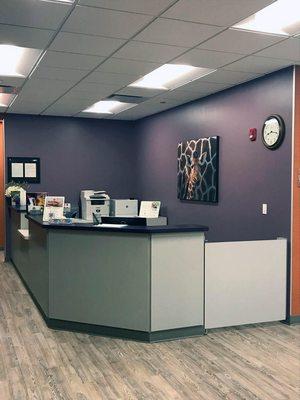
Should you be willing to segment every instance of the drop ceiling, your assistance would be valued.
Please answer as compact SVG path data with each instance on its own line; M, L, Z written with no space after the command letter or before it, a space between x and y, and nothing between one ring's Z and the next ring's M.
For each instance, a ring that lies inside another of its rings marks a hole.
M230 27L270 4L275 0L77 0L72 3L63 3L38 0L0 0L0 43L10 44L42 50L44 55L27 78L0 77L1 85L16 85L19 89L19 94L9 108L0 106L0 112L81 117L88 117L81 111L114 94L120 94L147 97L145 101L130 109L115 115L88 115L89 118L101 118L134 120L163 111L256 78L268 73L300 62L300 37L290 37L233 30ZM179 88L169 91L142 89L126 86L165 63L187 64L217 70L212 73Z

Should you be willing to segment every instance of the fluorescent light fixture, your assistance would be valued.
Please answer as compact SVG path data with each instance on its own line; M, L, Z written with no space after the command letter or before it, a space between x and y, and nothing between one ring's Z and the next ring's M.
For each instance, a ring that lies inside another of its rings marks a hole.
M0 76L8 76L19 77L23 78L27 76L40 55L42 50L21 47L17 46L4 44L0 44Z
M233 26L234 29L238 29L272 34L285 35L294 35L300 32L300 0L278 0L277 1L266 7L256 13Z
M16 94L12 94L0 93L0 107L8 107L16 96Z
M200 78L211 73L215 71L211 69L191 66L192 65L176 64L165 64L158 68L136 81L128 86L133 87L154 89L167 90L174 89L178 87Z
M137 105L138 104L132 103L126 103L118 101L112 100L103 100L94 104L90 107L82 111L84 112L101 114L114 115L131 108Z

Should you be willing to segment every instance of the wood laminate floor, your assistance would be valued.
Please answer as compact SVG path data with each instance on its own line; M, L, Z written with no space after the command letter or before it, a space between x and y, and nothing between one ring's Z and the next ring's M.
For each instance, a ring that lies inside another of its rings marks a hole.
M53 330L47 328L11 265L0 262L0 400L59 400L167 400L171 399L178 400L225 400L255 400L300 399L300 325L288 326L278 323L257 325L211 331L207 336L155 344L149 344Z

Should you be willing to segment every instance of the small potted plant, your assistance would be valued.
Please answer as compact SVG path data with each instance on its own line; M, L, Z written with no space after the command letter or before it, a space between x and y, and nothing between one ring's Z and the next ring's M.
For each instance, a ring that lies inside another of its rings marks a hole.
M16 183L12 181L7 184L6 185L5 195L7 199L8 202L12 205L17 205L26 206L26 194L27 186L24 182L24 184Z

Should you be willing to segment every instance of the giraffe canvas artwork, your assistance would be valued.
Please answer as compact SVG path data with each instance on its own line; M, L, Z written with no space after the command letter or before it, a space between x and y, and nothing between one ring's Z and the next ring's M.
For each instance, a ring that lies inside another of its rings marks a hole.
M201 201L199 202L218 203L218 181L219 137L217 136L203 138L183 141L178 144L178 154L177 158L178 162L177 183L177 192L179 200Z

